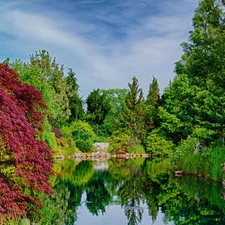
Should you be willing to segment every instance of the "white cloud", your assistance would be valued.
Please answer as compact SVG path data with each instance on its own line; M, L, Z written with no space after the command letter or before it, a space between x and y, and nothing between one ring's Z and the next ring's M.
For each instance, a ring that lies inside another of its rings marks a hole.
M132 76L136 76L139 80L140 84L146 94L153 75L157 78L162 89L167 85L169 81L173 76L173 63L178 60L182 52L179 46L181 42L187 40L191 22L192 13L188 13L181 18L179 13L172 16L164 15L145 16L143 20L139 18L137 24L130 24L119 28L118 32L124 32L125 38L111 38L109 30L101 26L101 24L88 23L81 20L73 20L64 13L59 14L66 16L59 19L59 15L53 11L49 12L49 17L46 12L37 11L37 13L32 13L20 8L16 10L8 4L4 11L0 11L0 32L11 36L10 40L5 40L6 47L0 46L0 49L8 49L10 53L15 49L14 56L20 58L28 60L29 55L33 53L37 50L45 49L49 51L52 56L56 57L58 63L63 64L67 67L72 67L76 73L82 94L84 97L95 88L127 88L127 84L131 81ZM126 24L121 17L110 16L104 19L110 24L110 20L116 19L117 24ZM98 40L89 35L98 31ZM133 8L126 14L132 15ZM104 12L98 18L104 18ZM182 10L176 6L176 11ZM166 10L171 11L173 6Z

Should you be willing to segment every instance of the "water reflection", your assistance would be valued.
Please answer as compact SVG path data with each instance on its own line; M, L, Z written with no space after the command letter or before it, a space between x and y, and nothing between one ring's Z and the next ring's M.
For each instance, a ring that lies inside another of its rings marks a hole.
M88 224L124 224L132 225L141 224L145 225L153 224L157 225L168 224L225 224L225 202L223 198L223 193L224 189L222 185L217 183L199 179L188 176L180 177L176 177L168 171L167 162L158 162L148 159L139 159L117 160L116 159L106 162L80 161L82 162L68 161L63 161L57 164L55 169L59 175L51 179L57 194L49 200L45 199L45 204L40 216L34 219L41 224L64 224L68 225L73 224L77 225Z

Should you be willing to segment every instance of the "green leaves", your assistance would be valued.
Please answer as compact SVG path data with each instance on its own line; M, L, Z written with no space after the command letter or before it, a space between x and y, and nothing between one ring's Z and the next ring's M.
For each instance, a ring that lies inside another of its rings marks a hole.
M91 124L96 124L100 125L103 124L104 120L106 117L111 107L110 103L105 92L100 90L101 89L95 89L89 94L86 100L87 106L87 120L90 121Z
M165 138L160 135L160 133L155 130L154 130L147 136L146 141L146 150L147 152L152 154L153 157L171 157L173 153L174 144L170 141L166 140Z
M120 116L120 118L121 122L131 129L133 133L133 137L136 139L137 137L141 135L141 132L143 128L143 119L142 115L143 111L142 104L144 99L142 90L139 86L138 81L136 77L132 77L132 83L128 83L129 89L128 93L125 99L125 104L123 105L122 112Z

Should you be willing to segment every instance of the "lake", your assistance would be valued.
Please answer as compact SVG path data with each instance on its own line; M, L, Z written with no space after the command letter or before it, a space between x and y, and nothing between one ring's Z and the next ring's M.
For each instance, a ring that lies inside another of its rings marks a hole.
M203 179L190 176L177 177L168 170L167 162L155 161L151 159L140 159L112 159L104 162L65 160L55 164L55 169L57 176L52 177L52 181L56 193L53 197L44 200L44 206L39 216L34 217L39 224L66 225L119 225L133 225L137 224L146 225L155 224L153 225L192 224L225 224L225 211L224 188L221 182L218 183Z

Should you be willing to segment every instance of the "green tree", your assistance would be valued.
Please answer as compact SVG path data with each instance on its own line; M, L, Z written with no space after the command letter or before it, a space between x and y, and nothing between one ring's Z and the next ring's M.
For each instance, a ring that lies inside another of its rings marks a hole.
M87 122L79 120L72 122L69 126L65 126L61 129L65 138L73 137L74 140L77 148L82 151L87 152L91 150L93 142L94 142L93 140L96 135L93 130L91 126Z
M225 25L224 21L225 17L223 10L224 1L208 0L201 0L193 18L193 30L190 34L189 43L184 43L182 44L184 52L180 61L177 62L175 70L177 74L186 74L189 82L189 87L193 87L198 90L187 100L191 103L192 111L191 117L195 120L195 124L199 127L210 130L208 133L214 134L209 139L215 139L220 138L224 143L224 125L225 121L224 112L224 76L225 72L224 67L225 59L224 61L225 49L225 33L224 31Z
M107 98L107 96L105 92L100 90L101 89L95 89L89 94L86 100L87 106L87 120L93 125L97 124L99 125L103 124L104 120L106 117L110 109L110 104Z
M170 87L166 88L163 95L164 99L164 105L159 107L159 115L161 120L160 129L167 134L165 135L169 137L176 143L183 139L185 139L188 135L192 133L194 124L198 121L196 117L197 115L196 110L195 112L196 105L194 105L194 100L196 93L199 89L197 86L191 85L187 75L182 74L175 77L174 81L171 83Z
M54 98L55 92L51 85L46 81L42 80L42 81L38 78L40 78L40 70L39 68L34 66L32 67L29 66L25 63L19 59L9 64L20 76L20 79L24 82L29 84L34 87L42 93L46 104L48 107L48 113L52 118L56 118L57 114L57 107L56 103L51 100ZM48 145L54 149L56 148L56 139L54 133L52 132L52 128L50 124L47 116L45 115L44 123L43 132L40 137L40 138L48 143Z
M69 97L71 97L71 92L72 86L69 86L66 81L64 75L64 68L62 64L60 67L60 65L56 63L56 59L51 57L48 51L44 50L37 52L35 52L35 55L31 55L30 57L30 61L29 65L32 69L32 67L38 68L40 72L39 77L40 81L47 81L48 84L54 89L55 93L53 97L52 101L54 101L57 106L57 114L56 118L52 118L51 121L52 124L57 127L60 127L67 122L70 116L71 112L69 106Z
M147 96L147 100L148 104L155 106L159 104L158 103L160 96L160 91L157 79L153 76L152 82L150 83L149 87L149 91Z
M73 122L74 120L78 120L83 119L84 115L84 112L82 99L79 95L79 86L77 83L77 79L75 75L76 75L70 67L68 73L68 74L66 78L65 78L67 85L71 87L70 93L67 93L69 100L69 108L71 112L70 116L69 117L68 122Z
M160 119L158 114L159 110L158 110L160 98L160 91L157 79L153 76L152 82L150 83L149 88L149 89L146 101L145 100L146 107L144 115L144 121L146 134L146 136L148 132L159 126Z
M143 92L141 88L139 88L138 79L135 77L132 78L132 83L128 83L129 89L128 93L125 100L125 104L123 105L123 109L121 114L120 115L120 119L122 124L123 122L125 126L132 130L133 136L135 140L141 136L142 135L143 127L144 127L143 122L143 106L144 108L143 100L144 102Z
M117 129L122 127L122 125L119 120L119 115L122 111L122 108L125 103L126 96L128 92L128 90L126 89L109 89L104 91L110 104L110 110L106 116L104 123L106 123L111 124L114 128L114 130L118 130Z

